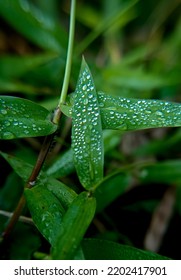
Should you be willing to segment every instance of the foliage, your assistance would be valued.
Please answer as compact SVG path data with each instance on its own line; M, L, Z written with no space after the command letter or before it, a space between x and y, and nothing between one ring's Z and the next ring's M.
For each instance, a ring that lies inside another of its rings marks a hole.
M180 96L181 23L179 17L180 6L179 1L157 1L129 0L86 2L77 1L76 14L76 36L68 94L64 103L59 104L63 114L57 122L57 105L59 98L58 92L62 85L67 49L68 36L67 25L69 6L66 1L46 1L47 6L40 0L30 0L16 1L0 1L0 20L3 26L0 32L3 43L0 47L0 128L1 154L0 163L2 172L0 194L0 232L6 230L9 216L22 193L28 203L13 232L8 247L5 239L1 241L2 252L1 259L34 259L44 255L48 258L59 259L159 259L180 258L178 247L180 240L177 226L180 221L180 185L181 181L180 170L181 113ZM44 153L45 163L31 180L33 168L37 167L36 158ZM48 155L47 142L54 141ZM43 142L42 136L47 136Z

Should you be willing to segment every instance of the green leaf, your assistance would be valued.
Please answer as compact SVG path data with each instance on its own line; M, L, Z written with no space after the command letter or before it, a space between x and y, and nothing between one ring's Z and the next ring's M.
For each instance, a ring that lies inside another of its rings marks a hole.
M129 99L118 97L112 97L100 92L98 96L99 96L99 103L102 109L101 114L103 127L110 129L131 130L145 129L159 127L173 127L181 125L181 104L178 104L164 101L156 100L149 100Z
M0 139L10 139L24 137L31 137L42 136L46 135L51 134L57 130L57 126L52 123L49 116L49 111L37 104L28 100L20 98L7 96L0 96Z
M52 244L53 244L56 238L56 234L59 233L61 224L62 216L67 208L69 207L77 195L74 191L59 181L53 178L48 178L45 173L41 172L36 182L36 186L31 189L26 189L25 193L28 204L29 209L31 213L33 219L37 227L45 238ZM8 162L12 167L17 174L26 182L30 175L32 170L33 166L21 160L1 152L0 153Z
M43 188L44 187L49 189L58 199L65 209L69 207L69 206L77 195L73 190L61 182L53 178L49 177L43 172L42 171L38 177L37 183L39 184L41 183ZM11 166L14 170L23 180L25 182L27 181L32 171L33 167L33 166L29 164L24 161L13 156L11 156L5 153L0 152L0 153Z
M103 176L103 147L102 130L100 113L96 90L94 84L92 76L90 71L85 61L83 59L82 63L77 85L75 90L74 103L72 115L72 148L73 150L75 167L80 181L84 188L89 189L94 189L96 185L102 180Z
M59 178L65 176L66 176L73 172L75 169L73 161L73 154L72 149L68 149L62 156L62 154L59 156L57 158L46 171L47 175L49 175L55 178Z
M176 127L181 126L181 104L177 103L163 101L159 100L143 99L131 99L119 97L114 97L110 95L106 94L102 92L98 92L98 99L100 110L102 125L102 129L116 129L124 131L136 130L152 128L163 127ZM75 101L73 93L67 100L67 104L62 107L63 112L70 117L72 113L72 108Z
M9 1L0 1L0 12L1 16L11 24L15 29L23 34L27 38L36 44L44 49L59 52L66 48L67 37L63 28L61 28L59 23L55 23L54 19L50 17L44 13L27 0L17 1L7 0Z
M61 229L52 250L52 255L53 259L73 259L75 254L84 235L94 216L96 205L95 198L89 196L88 192L82 192L72 203L63 217Z
M48 178L45 185L47 186L48 190L50 190L59 200L65 209L67 209L75 198L77 197L77 194L70 188L66 185L59 181L53 178Z
M180 174L181 166L181 160L168 160L170 161L165 161L152 164L142 168L141 169L139 177L140 177L141 181L145 182L149 182L149 183L153 182L169 184L173 184L177 183L180 184L181 182L181 172Z
M151 252L145 251L132 247L126 245L122 245L111 241L95 239L84 239L82 243L81 242L85 257L85 259L90 260L167 260L168 258Z
M96 189L96 190L94 194L96 198L97 202L97 206L96 211L99 212L101 211L117 198L119 196L124 193L127 188L129 187L131 179L131 175L130 177L129 174L123 173L115 174L111 175L104 178L104 179Z
M38 185L31 189L25 189L25 195L30 212L33 220L35 224L44 237L51 243L49 244L54 244L58 234L61 228L61 225L62 217L65 211L60 203L60 201L46 188L40 184L40 185L36 184Z

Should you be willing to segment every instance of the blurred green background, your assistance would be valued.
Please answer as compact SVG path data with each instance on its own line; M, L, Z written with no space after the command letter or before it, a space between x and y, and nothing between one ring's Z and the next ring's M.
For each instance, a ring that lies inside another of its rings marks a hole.
M75 43L72 70L69 89L70 93L74 91L79 71L82 54L86 58L94 78L97 90L101 90L113 95L131 98L151 98L177 102L181 102L181 4L179 0L147 0L81 1L77 1ZM181 128L160 128L134 132L124 133L113 131L105 131L105 171L106 179L97 193L98 207L94 222L89 229L87 236L111 240L143 249L147 249L175 259L181 259L181 243L180 239L181 231L181 132ZM65 65L68 34L70 2L54 0L0 0L0 94L23 97L43 105L51 111L57 104L63 79ZM12 212L22 191L23 185L22 181L2 158L0 158L0 168L1 172L0 181L0 230L7 219L1 211ZM11 249L10 258L34 258L33 252L38 250L48 252L49 246L32 225L19 223L14 236ZM14 155L32 164L34 163L42 142L41 138L29 138L7 141L0 141L0 150ZM53 147L44 169L48 169L52 164L57 156L68 149L71 143L71 121L64 117L62 124L62 128L56 139L57 143ZM80 192L78 180L73 167L67 174L54 176ZM24 240L20 242L23 236Z

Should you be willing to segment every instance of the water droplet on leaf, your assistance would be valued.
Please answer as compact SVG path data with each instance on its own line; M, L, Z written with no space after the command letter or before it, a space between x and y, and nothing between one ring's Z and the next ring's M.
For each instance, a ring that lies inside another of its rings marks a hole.
M15 135L13 133L9 132L4 132L3 135L3 139L8 140L15 138Z
M1 109L0 113L4 115L8 114L7 113L7 110L3 109Z

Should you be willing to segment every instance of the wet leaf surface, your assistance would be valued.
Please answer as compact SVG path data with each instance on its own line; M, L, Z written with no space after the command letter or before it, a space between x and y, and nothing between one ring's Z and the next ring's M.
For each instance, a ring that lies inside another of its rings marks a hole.
M158 100L146 99L131 99L119 97L112 96L102 92L97 93L101 117L102 127L104 129L113 129L125 131L137 130L144 129L160 127L177 127L181 126L181 104L177 103ZM73 93L67 99L67 105L62 106L62 110L67 116L72 117L72 109L75 102L75 97Z
M89 69L85 61L83 60L75 93L75 97L72 115L72 146L74 157L75 168L76 168L79 179L83 186L87 189L93 189L97 183L101 181L103 177L103 146L102 129L100 113L95 86Z
M4 139L7 140L15 138L26 137L31 137L42 136L46 135L51 134L57 130L57 126L53 124L50 120L50 114L48 110L41 106L31 101L24 99L15 97L5 96L0 96L0 139Z

